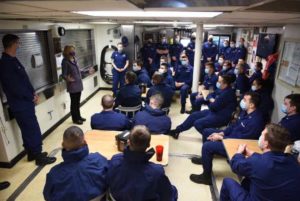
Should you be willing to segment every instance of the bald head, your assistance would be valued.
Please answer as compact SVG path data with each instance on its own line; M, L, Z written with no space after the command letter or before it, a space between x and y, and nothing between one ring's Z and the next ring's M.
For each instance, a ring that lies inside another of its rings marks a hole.
M102 99L101 103L104 110L112 109L114 105L114 99L112 95L108 94L107 94L103 96Z
M84 134L82 130L78 127L76 126L72 126L68 128L67 128L64 133L63 137L63 141L62 145L65 150L68 151L75 150L80 148L86 144L85 140L84 139Z
M140 125L136 126L131 130L131 132L129 138L129 146L132 151L143 152L145 152L148 147L150 146L151 136L149 131L146 126Z

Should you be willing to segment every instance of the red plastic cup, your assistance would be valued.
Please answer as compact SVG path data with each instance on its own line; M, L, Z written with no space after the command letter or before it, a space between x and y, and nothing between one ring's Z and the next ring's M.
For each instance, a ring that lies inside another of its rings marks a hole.
M161 145L157 145L156 148L156 160L158 161L162 161L164 147Z

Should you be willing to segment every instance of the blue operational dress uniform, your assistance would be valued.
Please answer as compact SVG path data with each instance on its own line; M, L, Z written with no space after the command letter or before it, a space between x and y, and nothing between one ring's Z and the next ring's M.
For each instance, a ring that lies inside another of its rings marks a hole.
M295 114L293 115L289 115L291 116L285 115L287 116L283 117L279 123L281 125L286 128L289 132L291 136L291 140L294 142L295 141L300 140L300 131L299 127L300 123L300 114Z
M213 157L215 155L220 155L226 158L226 151L223 145L222 141L206 141L206 138L210 135L215 132L224 132L224 138L247 139L258 139L265 126L262 114L258 109L249 114L248 115L246 111L242 111L236 123L230 125L224 130L220 130L212 128L204 129L203 132L203 140L205 141L202 147L202 153L203 169L205 174L211 174Z
M210 96L215 98L214 102L208 105L209 110L204 110L192 113L185 121L176 128L176 132L182 132L190 129L193 125L201 134L204 128L208 128L224 126L231 120L232 114L235 110L237 105L236 96L234 91L230 86L222 90L218 90Z
M203 84L205 89L207 90L211 90L211 88L214 92L216 89L216 84L218 80L218 76L214 73L210 75L208 74L205 75ZM198 94L198 92L197 92L190 94L190 100L193 110L196 111L201 109L202 104L208 103L206 99L205 101L204 98L196 98L196 97Z
M285 154L281 152L274 152L270 151L262 154L255 153L251 156L247 158L241 154L235 154L230 162L232 170L237 174L245 177L241 185L232 179L230 178L224 178L220 196L220 201L299 201L300 173L300 167L295 158L288 154Z
M234 69L235 68L231 67L229 68L228 68L224 70L222 69L219 73L219 75L227 75L234 76L235 78Z
M159 43L158 45L157 43L156 49L156 55L155 60L151 66L150 75L154 75L152 74L159 69L160 65L160 60L161 56L166 56L167 58L168 54L159 54L157 51L160 50L169 50L169 44L167 43Z
M175 88L175 82L173 77L167 72L165 73L163 73L164 81L167 85L168 85L173 89L175 90L176 86Z
M267 123L269 122L271 118L271 114L274 108L274 102L271 96L267 90L265 89L259 89L254 92L258 93L260 96L260 104L258 109L262 112L265 122ZM300 124L300 121L299 122Z
M186 54L189 60L190 65L193 66L194 66L194 62L195 48L195 41L192 41L187 45L186 50Z
M138 85L132 84L125 84L127 85L123 86L117 94L115 101L115 107L119 106L120 105L124 107L132 107L140 105L142 101L141 96L141 90Z
M171 45L170 45L169 49L169 53L171 58L171 66L175 68L176 69L179 63L180 55L182 52L184 47L183 46L181 43L175 43ZM176 57L176 61L174 61L172 57Z
M16 57L12 57L4 52L0 61L0 79L3 90L7 98L7 102L13 115L15 118L20 128L22 134L23 144L25 149L29 155L33 155L40 154L42 150L42 142L41 131L35 113L35 105L33 101L35 92L33 87L30 82L29 78L26 72L24 67Z
M125 83L125 75L126 71L120 72L119 72L114 68L112 69L113 79L113 92L115 95L119 87L118 86L120 83L120 89ZM114 63L118 69L120 69L124 68L128 59L127 55L123 52L114 51L111 57L112 58Z
M156 201L177 201L177 191L176 187L172 186L168 178L165 174L164 169L161 165L149 162L150 158L155 154L153 148L146 152L138 152L132 151L128 148L126 148L123 153L114 155L110 161L107 176L107 181L109 188L109 190L113 198L118 201L143 201L147 200Z
M143 83L147 85L147 87L150 87L151 85L151 80L148 73L146 69L142 68L142 69L138 71L134 71L134 72L137 76L137 79L136 84L138 84L138 85Z
M216 56L218 53L218 48L216 44L212 42L208 42L208 41L204 43L202 48L203 62L206 63L208 61L207 58L211 58L211 61L214 62L216 58Z
M157 93L160 93L163 97L164 101L161 107L162 108L169 108L171 106L172 98L174 94L174 91L171 86L170 86L165 83L161 83L156 85L155 85L150 88L147 93L146 99L146 103L148 103L149 104L151 96Z
M255 71L251 76L249 79L249 83L252 84L255 79L262 78L262 72L259 70L255 70Z
M222 46L219 51L219 58L222 54L225 58L226 51L228 50L229 46Z
M43 193L46 201L86 201L91 200L101 195L105 194L107 189L106 178L107 171L108 165L107 159L98 153L93 153L89 154L89 150L87 144L85 146L75 150L70 151L62 150L62 154L63 162L53 167L47 175L46 182Z
M215 72L219 72L222 71L223 64L222 66L219 62L215 62L214 64L215 68Z
M226 50L225 59L230 61L231 61L231 62L236 64L238 60L237 57L237 48L235 47L230 47Z
M246 60L247 53L247 49L244 45L240 45L237 49L237 53L236 54L237 60L240 59Z
M147 127L152 134L168 134L171 128L171 121L170 117L167 116L165 111L163 111L160 109L154 109L152 108L148 105L146 105L144 109L136 114L134 118L133 124L135 124L133 126L139 125L143 125Z
M181 105L185 105L186 103L186 99L188 95L188 93L192 85L193 73L193 67L190 65L185 66L181 64L175 72L175 77L174 75L175 82L184 82L185 84L178 89L180 89L180 93Z
M238 74L236 78L235 85L235 89L240 91L241 96L242 95L250 90L249 78L243 73L244 74Z
M126 115L110 110L112 111L103 111L99 113L94 114L91 118L91 127L92 129L105 130L118 130L116 131L128 130L131 128L131 124L129 120Z
M152 62L156 62L154 61L156 57L156 48L155 44L151 43L147 42L149 43L147 43L141 48L141 52L144 66L148 69L146 70L150 70L151 64L149 62L148 58L152 59Z

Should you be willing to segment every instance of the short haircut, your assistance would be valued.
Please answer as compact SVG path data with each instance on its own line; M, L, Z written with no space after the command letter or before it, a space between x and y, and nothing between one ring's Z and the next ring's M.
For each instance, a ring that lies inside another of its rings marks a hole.
M10 47L20 39L17 35L11 34L7 34L3 36L2 41L4 49L6 49Z
M163 95L162 97L161 93L156 93L150 97L150 100L154 100L153 99L156 101L158 109L159 107L160 109L164 101Z
M257 78L253 81L257 83L256 84L260 86L264 86L264 82L262 78Z
M260 104L261 98L259 94L255 92L250 91L248 92L247 92L243 95L246 96L250 96L250 101L253 105L254 103L255 108L258 108Z
M130 149L133 151L141 152L145 152L148 147L150 146L151 136L149 131L147 127L142 125L136 125L131 131L129 137L130 145Z
M84 134L82 130L78 127L76 126L72 126L68 128L64 131L63 138L64 148L68 150L74 150L80 148L84 143Z
M261 69L263 68L263 64L260 62L256 62L256 66Z
M246 64L238 64L236 65L241 68L241 71L242 69L244 73L246 70Z
M167 60L168 58L167 57L163 55L163 56L160 57L160 60L164 59L162 60Z
M163 82L164 81L164 77L161 73L157 72L155 72L152 77L152 79L154 83L155 84L159 84Z
M232 65L231 61L227 60L225 60L224 64L229 65L227 66L232 67Z
M242 40L244 43L245 39L242 37L239 39Z
M289 99L290 101L291 106L295 106L296 107L296 111L299 115L300 111L300 94L290 94L291 95L287 95L285 98L285 99Z
M135 82L137 78L136 74L134 72L130 71L128 71L127 73L126 71L125 77L129 84L131 84L135 83Z
M223 79L223 83L227 84L229 87L233 81L234 83L233 77L229 75L221 75L221 76Z
M206 61L205 66L207 66L212 69L215 70L215 67L213 62L207 62Z
M285 128L284 127L277 124L271 123L266 126L267 132L265 135L265 141L268 141L269 146L271 150L271 151L275 151L284 152L287 145L288 145L291 143L289 131Z
M220 58L224 59L226 57L224 55L220 55L219 58L220 60ZM228 42L228 41L227 40L227 42Z
M137 65L142 67L143 65L143 61L139 59L137 60L136 60L133 62L137 64Z
M102 104L103 109L109 109L113 107L114 103L114 99L112 95L108 94L107 94L103 96L101 102L101 106Z
M163 63L159 65L166 67L164 68L168 69L168 64L167 63Z

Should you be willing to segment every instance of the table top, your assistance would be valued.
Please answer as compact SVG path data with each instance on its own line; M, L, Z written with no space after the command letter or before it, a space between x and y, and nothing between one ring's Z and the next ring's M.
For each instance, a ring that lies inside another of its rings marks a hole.
M246 144L249 149L257 153L262 153L262 152L258 145L258 140L244 139L225 139L222 141L224 145L228 157L230 161L234 155L235 155L238 148L240 144Z
M94 130L90 130L85 133L85 140L86 140L89 147L90 152L98 152L104 156L108 159L111 159L113 155L120 153L117 148L115 137L118 134L122 132L123 131L114 131ZM163 135L153 135L151 136L151 140L150 147L154 147L154 150L156 145L163 145L164 149L163 156L163 160L160 162L156 161L156 155L155 155L149 160L152 162L165 166L168 164L169 150L169 136Z

